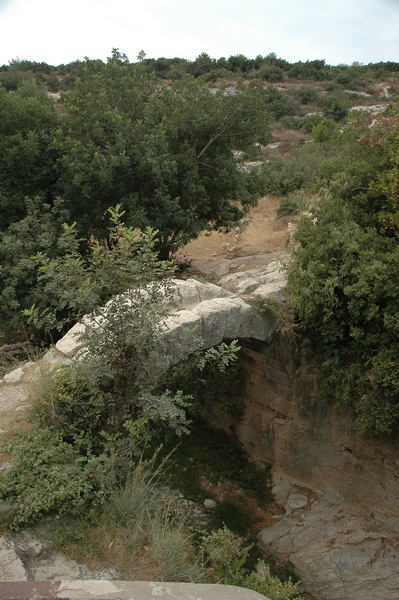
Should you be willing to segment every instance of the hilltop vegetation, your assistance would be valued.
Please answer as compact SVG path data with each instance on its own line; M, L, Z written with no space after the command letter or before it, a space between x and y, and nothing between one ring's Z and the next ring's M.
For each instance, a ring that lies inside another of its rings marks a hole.
M248 79L258 79L274 84L291 80L315 82L333 82L339 85L348 86L352 89L360 90L374 85L376 81L384 81L399 72L399 64L392 61L366 64L357 63L334 66L327 64L324 59L301 61L291 63L272 52L265 56L258 55L254 60L241 54L216 59L211 57L206 53L202 53L193 62L183 58L147 58L143 51L136 59L144 64L161 80L178 80L186 74L212 82L223 79L234 79L241 77ZM102 60L85 58L82 62L78 60L65 65L55 66L28 60L13 60L7 65L0 66L0 82L7 90L15 90L24 81L33 79L39 84L44 84L50 92L64 91L72 89L77 79L81 77L87 64L102 65ZM128 57L117 49L113 49L112 57L128 63Z

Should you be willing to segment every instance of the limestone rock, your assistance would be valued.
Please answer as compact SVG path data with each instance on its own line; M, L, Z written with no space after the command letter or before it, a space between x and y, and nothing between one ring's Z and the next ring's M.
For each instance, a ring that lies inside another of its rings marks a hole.
M294 491L289 494L287 499L286 506L286 511L289 512L306 506L308 502L308 496L304 493Z
M227 290L234 292L238 294L248 294L252 292L258 288L260 284L258 280L244 272L240 272L227 275L220 280L220 285Z
M353 508L329 494L316 494L312 491L294 488L288 498L286 505L286 514L279 517L273 525L263 530L259 535L260 546L267 552L279 557L283 564L290 564L299 575L305 590L313 595L319 600L340 600L344 599L359 600L376 597L380 600L396 600L399 587L398 557L399 537L399 527L393 529L355 512Z
M174 288L173 305L177 310L185 309L190 310L200 303L200 302L216 298L228 297L230 294L218 285L210 283L202 283L194 279L188 279L186 280L174 280L173 283Z
M287 282L285 280L280 282L272 282L261 285L258 286L256 290L256 295L261 296L259 297L266 298L272 296L278 295L285 286L286 286Z
M63 364L67 364L71 362L71 359L67 358L67 356L63 353L58 350L54 347L47 351L45 355L43 356L43 360L51 365Z
M20 367L3 376L4 382L11 384L19 383L21 380L24 374L23 369Z
M31 578L37 581L48 580L69 580L90 579L94 578L93 573L89 571L86 566L82 565L62 554L57 552L54 552L34 562L30 570L31 574Z
M68 358L73 358L76 354L83 346L82 342L79 340L79 336L86 330L86 325L82 323L78 323L73 326L63 338L56 343L56 349L63 354Z
M10 539L4 537L0 537L0 581L21 581L19 580L27 581L28 579L23 563L17 554L14 544Z
M261 273L249 271L240 271L223 276L219 283L223 288L240 295L258 295L262 297L266 297L281 291L287 285L287 273L278 260L274 260L269 263L266 269Z

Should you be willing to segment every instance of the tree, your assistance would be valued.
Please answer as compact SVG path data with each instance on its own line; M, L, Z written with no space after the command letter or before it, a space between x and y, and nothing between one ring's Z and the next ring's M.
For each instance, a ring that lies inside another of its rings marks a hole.
M145 61L135 65L113 60L106 65L89 65L73 92L65 98L66 115L56 142L56 148L61 156L59 163L59 189L80 229L102 237L105 231L103 219L104 210L119 202L125 211L127 224L140 228L151 226L159 231L159 248L163 258L207 228L228 227L242 217L246 209L257 198L252 176L237 166L232 150L254 153L256 140L265 141L269 132L269 115L264 89L255 82L231 95L224 89L210 90L206 84L188 76L170 85L163 84L146 68Z
M194 76L194 77L198 77L207 73L208 73L216 68L216 60L211 58L208 54L202 53L188 66L188 72Z
M10 224L26 216L25 196L33 197L40 196L44 199L50 200L52 186L55 180L54 164L55 158L52 148L52 135L57 123L57 114L55 110L53 101L47 97L41 88L30 82L25 82L15 91L8 92L0 86L0 206L2 215L0 229L4 231Z
M322 103L323 115L328 118L330 118L338 122L343 120L347 116L348 112L347 101L337 97L331 96L324 99Z

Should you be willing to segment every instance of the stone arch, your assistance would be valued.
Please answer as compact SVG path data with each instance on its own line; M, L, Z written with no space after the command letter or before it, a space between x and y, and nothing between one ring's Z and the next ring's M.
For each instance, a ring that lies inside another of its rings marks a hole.
M173 280L174 292L171 302L172 314L164 322L164 333L160 340L157 350L151 358L151 377L158 377L171 366L180 361L190 349L199 348L204 349L217 345L225 339L250 338L267 342L272 341L276 328L276 321L272 312L261 312L253 310L249 303L222 287L209 283L202 283L194 279ZM45 357L51 362L62 362L72 360L83 346L79 341L79 335L85 328L84 321L75 325L56 345Z

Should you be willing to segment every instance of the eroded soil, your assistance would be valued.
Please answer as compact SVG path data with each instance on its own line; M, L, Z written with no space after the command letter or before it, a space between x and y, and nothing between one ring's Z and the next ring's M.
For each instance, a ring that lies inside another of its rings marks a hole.
M260 199L257 206L253 208L241 226L234 229L228 233L215 232L204 234L180 250L177 255L178 260L192 261L192 263L222 260L226 258L231 259L235 258L283 251L287 250L290 231L289 219L285 217L277 220L276 213L280 203L280 197L272 196L267 196Z

